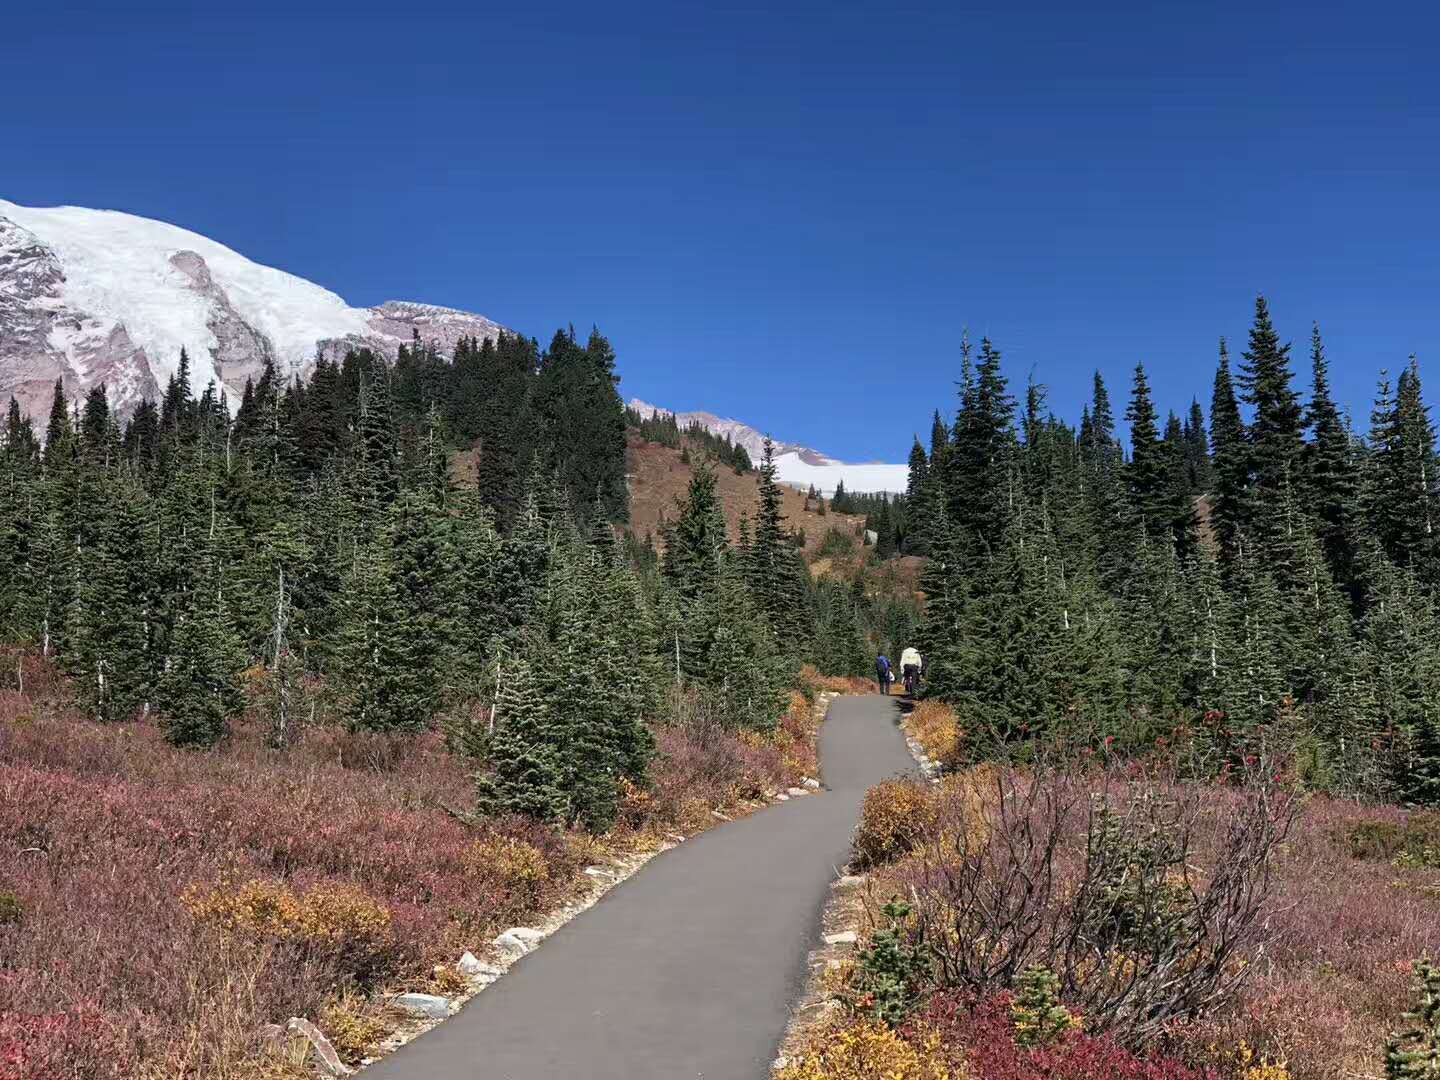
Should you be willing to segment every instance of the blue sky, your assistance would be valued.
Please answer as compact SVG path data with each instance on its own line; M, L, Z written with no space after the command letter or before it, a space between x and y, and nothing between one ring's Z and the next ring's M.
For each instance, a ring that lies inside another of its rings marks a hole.
M725 413L851 459L901 459L936 405L952 410L961 326L997 341L1018 384L1033 370L1059 413L1076 417L1097 366L1121 399L1135 362L1145 361L1163 409L1208 399L1218 335L1243 343L1255 292L1264 291L1303 368L1311 318L1322 321L1340 395L1364 419L1377 371L1417 351L1433 398L1440 382L1440 98L1436 4L895 3L320 5L248 5L12 4L3 21L0 195L25 204L108 206L173 221L332 288L357 305L410 298L474 309L544 340L561 323L598 324L617 345L626 396Z

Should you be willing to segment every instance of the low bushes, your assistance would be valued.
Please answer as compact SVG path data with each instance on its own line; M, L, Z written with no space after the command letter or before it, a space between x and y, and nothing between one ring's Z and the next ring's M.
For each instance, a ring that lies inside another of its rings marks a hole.
M1356 858L1395 860L1405 865L1421 868L1440 868L1440 811L1417 811L1404 816L1402 820L1374 819L1358 822L1345 830L1345 839L1351 855Z
M352 733L322 724L307 726L279 751L263 716L240 722L220 749L202 754L177 751L151 723L97 725L77 715L53 666L26 652L15 688L0 687L0 1067L0 1080L286 1080L309 1074L278 1059L259 1062L254 1032L263 1024L301 1015L318 1021L352 1061L372 1045L384 1014L373 1007L376 994L405 988L455 994L453 962L466 948L477 952L498 932L560 907L588 882L582 868L611 851L648 846L672 830L690 832L717 824L711 810L788 787L817 772L812 701L797 693L775 729L752 735L702 703L656 730L660 750L649 788L627 787L619 829L600 840L518 818L465 819L473 798L472 763L448 752L438 732L400 738ZM0 649L0 670L14 671L18 654Z
M1026 1037L1028 1029L1017 1021L1015 1000L1010 993L997 993L978 1000L960 992L936 994L918 1020L927 1040L937 1036L950 1052L965 1062L966 1073L973 1080L1181 1080L1206 1080L1214 1074L1208 1069L1195 1070L1176 1057L1164 1055L1141 1056L1122 1047L1112 1039L1088 1034L1076 1027L1055 1031L1039 1042Z
M1384 1074L1383 1041L1413 1006L1414 957L1440 955L1440 892L1433 872L1414 855L1432 845L1431 815L1314 796L1286 833L1277 829L1294 804L1264 807L1251 787L1157 781L1133 769L1076 771L1036 785L1033 772L988 766L947 776L941 785L914 785L903 797L918 801L909 821L874 813L864 843L883 860L869 863L869 894L880 903L896 895L915 909L904 921L913 945L922 933L932 964L912 1020L960 1045L970 1080L1046 1076L1168 1078L1213 1074L1230 1080L1331 1080ZM1056 1001L1083 1022L1084 1043L1067 1038L1064 1061L1009 1046L1014 998L1028 969L1049 968L1057 977ZM1157 1002L1150 991L1157 973L1199 989L1159 1032L1127 1018ZM856 1021L877 1015L858 1004L859 965L853 966L841 991ZM1075 941L1074 964L1044 942ZM872 926L883 932L895 923L871 907ZM891 807L897 795L887 784L875 807ZM1236 940L1231 951L1215 948L1218 937ZM1290 798L1272 787L1266 798Z
M964 737L957 714L951 706L937 700L926 700L917 704L906 721L906 729L921 745L929 757L946 769L955 769L961 766Z
M878 1022L861 1020L826 1034L796 1062L778 1070L774 1080L960 1080L967 1075L962 1068L953 1069L946 1060L947 1053L937 1032L913 1031L904 1035Z
M366 987L403 969L410 958L396 939L390 911L355 886L331 882L317 884L301 893L278 881L256 879L234 886L226 884L188 889L181 900L197 923L231 934L298 950L307 959L326 966Z
M853 861L857 869L865 869L894 861L914 850L931 832L939 819L939 803L928 785L917 781L893 780L872 787L865 795L860 822L855 832L852 845Z

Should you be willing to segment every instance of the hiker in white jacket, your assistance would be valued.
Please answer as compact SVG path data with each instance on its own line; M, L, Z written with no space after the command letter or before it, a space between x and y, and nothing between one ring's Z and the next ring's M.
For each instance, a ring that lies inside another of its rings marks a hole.
M907 647L902 654L900 664L907 694L913 696L918 688L919 679L923 666L923 659L920 653L913 647Z

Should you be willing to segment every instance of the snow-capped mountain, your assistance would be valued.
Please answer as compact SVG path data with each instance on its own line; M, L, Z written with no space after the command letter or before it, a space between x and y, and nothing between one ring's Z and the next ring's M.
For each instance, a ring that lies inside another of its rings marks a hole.
M336 294L297 276L252 262L228 247L177 226L124 213L73 207L27 208L0 199L0 404L13 394L30 415L45 415L57 377L73 398L104 382L113 407L124 413L145 396L155 397L176 369L182 346L189 353L196 392L212 380L236 401L245 383L272 358L283 375L306 374L320 353L339 358L348 348L366 346L390 356L415 333L447 354L460 337L494 338L503 328L480 315L425 304L391 301L372 308L353 308Z
M846 463L803 445L776 440L772 437L778 479L783 483L806 488L813 486L824 494L832 494L842 479L847 491L901 493L907 489L909 472L907 464L867 463ZM704 429L744 447L754 461L761 458L765 434L740 421L701 411L674 413L682 428L697 422ZM634 398L628 406L645 418L672 412Z

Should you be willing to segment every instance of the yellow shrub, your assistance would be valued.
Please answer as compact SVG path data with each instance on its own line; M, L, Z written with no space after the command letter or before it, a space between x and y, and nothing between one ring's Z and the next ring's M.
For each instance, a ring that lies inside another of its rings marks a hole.
M860 823L856 829L853 845L855 861L858 867L879 865L899 858L913 850L937 822L937 802L926 785L912 781L895 780L882 782L869 790L865 796Z
M230 934L296 945L335 963L340 971L365 981L390 969L396 960L396 948L389 909L353 886L335 883L320 883L301 895L282 882L255 879L236 887L222 885L209 888L191 887L181 900L196 921Z
M956 713L951 707L938 701L923 701L914 708L907 721L908 730L920 743L929 757L947 767L954 767L960 760L963 736Z
M505 890L513 899L518 907L528 910L542 906L551 884L550 869L542 852L530 842L506 836L488 836L473 843L464 854L466 873L487 885Z
M1267 1064L1249 1067L1246 1071L1243 1080L1290 1080L1290 1075L1285 1064Z
M942 848L947 851L974 851L987 843L993 831L993 813L996 792L993 767L987 764L944 776L936 796L938 825Z
M937 1032L921 1030L908 1041L886 1026L869 1021L862 1021L823 1037L796 1062L778 1071L775 1080L960 1080L964 1071L952 1070L946 1061L943 1046Z
M343 1060L352 1066L359 1064L362 1059L372 1054L389 1032L387 1025L376 1016L366 1010L366 1001L357 995L346 994L329 1002L322 1012L319 1025Z

